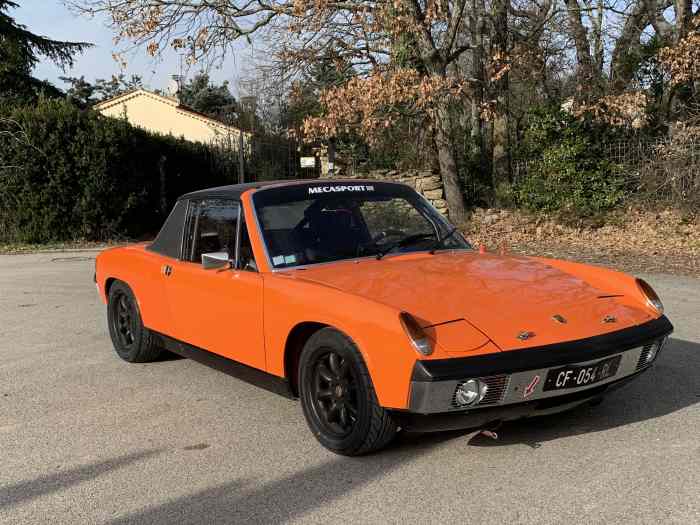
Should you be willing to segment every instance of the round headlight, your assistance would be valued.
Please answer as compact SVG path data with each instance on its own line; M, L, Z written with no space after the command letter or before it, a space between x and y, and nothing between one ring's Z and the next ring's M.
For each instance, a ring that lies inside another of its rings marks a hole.
M485 395L488 388L486 384L476 379L471 379L459 384L455 392L455 402L461 406L470 406L482 400Z
M643 279L637 278L636 280L637 286L649 305L656 310L661 314L663 314L664 310L663 304L658 296L652 287L645 281Z

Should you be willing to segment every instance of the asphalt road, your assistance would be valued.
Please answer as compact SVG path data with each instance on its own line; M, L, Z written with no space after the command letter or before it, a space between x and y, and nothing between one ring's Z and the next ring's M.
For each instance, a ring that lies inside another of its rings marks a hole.
M99 300L92 282L94 252L0 256L0 523L259 523L300 522L422 523L459 521L465 523L700 523L700 280L662 275L646 276L662 295L677 332L653 369L628 386L614 393L600 407L504 426L497 442L465 432L403 436L389 449L369 457L347 459L330 454L318 445L306 427L299 405L186 359L175 359L135 366L119 360L112 350L106 327L104 306Z

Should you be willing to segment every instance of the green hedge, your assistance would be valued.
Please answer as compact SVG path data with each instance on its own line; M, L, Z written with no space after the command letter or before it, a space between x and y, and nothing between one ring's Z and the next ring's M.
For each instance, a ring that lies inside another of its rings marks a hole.
M621 166L607 159L603 145L614 138L606 134L606 129L578 120L557 108L546 110L537 110L528 115L528 124L522 135L520 148L515 159L526 167L513 182L496 189L500 200L511 205L536 211L561 212L575 216L594 216L612 209L621 204L629 194L629 183L625 178Z
M623 202L627 193L625 189L627 185L620 166L603 158L593 159L588 155L588 146L584 140L550 146L541 159L531 161L525 174L509 187L500 189L501 194L509 194L510 200L517 205L534 211L557 212L568 212L578 216L590 216L611 210Z
M236 176L234 155L170 136L155 135L130 125L123 119L106 118L90 110L84 111L63 100L41 100L35 107L0 107L0 243L24 242L29 243L80 240L101 240L149 236L158 230L163 220L162 198L168 210L177 196L188 191L209 186L232 183Z

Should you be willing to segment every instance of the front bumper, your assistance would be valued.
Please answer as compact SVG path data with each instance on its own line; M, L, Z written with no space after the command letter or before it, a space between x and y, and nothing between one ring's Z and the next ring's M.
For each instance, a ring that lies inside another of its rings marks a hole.
M598 400L612 391L626 384L648 369L648 367L632 375L613 382L592 387L584 391L566 394L551 398L538 401L523 402L509 405L434 414L421 414L404 411L394 411L392 417L402 429L411 432L430 432L455 430L492 428L504 422L526 418L550 415L570 410L584 404Z
M411 421L425 420L426 426L430 426L430 420L437 424L437 429L444 428L440 420L450 419L449 428L467 428L498 420L516 419L530 415L563 411L601 396L604 392L634 377L651 366L658 354L648 360L650 348L666 338L674 328L666 317L662 317L641 325L586 339L534 348L463 358L418 361L414 367L408 412L396 412L397 420L404 420L403 428L412 428L406 413L411 414ZM567 365L586 366L619 354L620 363L615 374L607 379L589 385L560 390L544 390L545 379L550 369ZM479 402L467 409L456 402L455 393L459 385L469 379L478 379L488 386L486 394Z

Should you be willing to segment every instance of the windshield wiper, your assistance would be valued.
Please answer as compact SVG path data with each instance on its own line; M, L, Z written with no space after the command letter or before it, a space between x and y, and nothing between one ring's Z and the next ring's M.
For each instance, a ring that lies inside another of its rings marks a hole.
M381 249L378 249L376 256L377 260L381 259L387 254L397 248L403 247L413 243L429 239L435 236L433 233L422 233L420 234L416 234L410 235L394 243L392 243Z
M458 228L453 226L446 234L442 236L437 238L435 243L429 252L430 254L434 254L437 249L443 246L445 241L454 235L458 230Z

